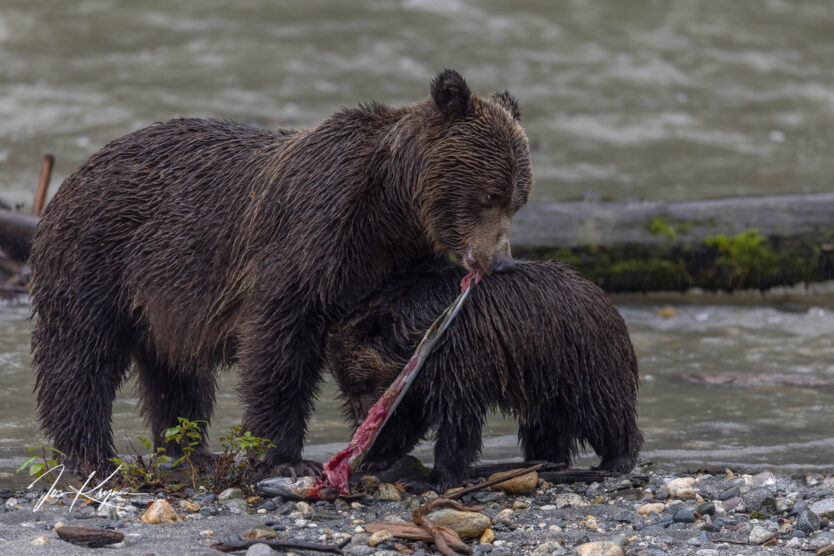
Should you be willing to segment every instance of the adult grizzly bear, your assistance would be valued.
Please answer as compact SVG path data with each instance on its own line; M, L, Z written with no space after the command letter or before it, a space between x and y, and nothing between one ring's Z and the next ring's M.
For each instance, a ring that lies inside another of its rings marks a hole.
M396 110L376 103L339 112L310 129L271 131L224 121L180 119L142 129L111 142L66 179L39 223L32 250L32 305L38 317L32 337L39 422L45 432L80 472L106 468L114 450L110 423L113 399L132 361L138 372L142 411L158 443L162 429L175 425L177 416L208 421L212 412L217 371L234 363L240 372L240 392L245 408L243 428L275 442L262 471L294 475L318 472L318 464L300 459L306 426L320 380L326 329L365 295L428 254L454 253L468 265L488 273L512 267L508 238L511 217L526 201L532 182L527 141L519 122L517 101L506 92L483 98L471 93L461 75L448 69L433 78L428 99Z
M408 393L381 432L366 462L373 467L386 466L410 451L429 428L436 431L435 462L429 483L442 491L459 483L480 452L482 427L488 410L497 409L519 420L519 437L525 458L570 464L580 444L588 443L601 458L599 468L623 473L632 470L643 441L636 422L637 362L622 316L600 289L563 262L517 262L515 272L482 280L436 347ZM346 415L360 420L402 368L431 322L457 295L463 271L448 262L430 261L420 270L368 297L359 308L333 329L328 339L327 360L346 400Z

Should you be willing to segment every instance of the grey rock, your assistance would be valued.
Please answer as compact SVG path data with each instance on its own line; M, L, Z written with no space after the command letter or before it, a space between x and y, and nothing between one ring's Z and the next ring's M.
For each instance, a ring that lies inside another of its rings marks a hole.
M247 513L249 507L245 500L237 498L225 502L225 505L231 513L235 515L239 515Z
M344 548L344 553L356 556L368 556L376 552L376 548L366 545L354 544L350 544Z
M834 533L826 532L822 532L812 537L808 542L808 547L815 551L819 550L828 546L834 542Z
M816 513L810 510L804 510L798 517L796 526L798 530L800 530L807 534L811 534L820 528L820 520Z
M725 500L723 505L724 509L728 512L739 512L744 510L744 504L741 498L737 497L732 497L732 498Z
M751 490L742 497L747 512L760 512L766 515L771 515L776 512L776 503L774 495L769 489L760 487Z
M239 499L243 498L243 493L241 489L237 488L228 488L222 491L218 497L218 500L222 502L234 499Z
M686 524L693 523L697 520L696 519L692 511L683 509L676 512L673 518L674 521L678 523L682 523Z
M769 531L763 527L757 525L752 528L749 535L749 540L750 544L761 544L769 540L775 536L775 533Z
M696 509L700 515L713 515L716 509L714 504L710 503L703 503L698 505Z
M550 556L556 553L562 549L561 543L554 541L549 541L540 545L530 553L534 556Z
M274 556L278 553L269 546L262 543L258 543L249 547L245 553L245 556Z
M621 546L622 547L627 545L628 543L628 538L627 536L622 534L618 534L611 537L610 541Z
M811 504L810 509L813 512L818 516L823 517L830 518L834 518L834 499L825 499Z
M725 501L731 499L731 498L740 496L740 490L738 486L734 486L727 489L722 492L716 497L718 500Z

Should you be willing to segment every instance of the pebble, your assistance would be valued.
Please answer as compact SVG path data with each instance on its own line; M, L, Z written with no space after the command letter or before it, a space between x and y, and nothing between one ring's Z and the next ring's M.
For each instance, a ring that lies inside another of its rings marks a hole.
M381 483L374 497L378 500L383 501L399 502L403 499L395 485L388 483Z
M243 538L250 540L272 539L277 537L277 532L271 527L264 525L260 525L246 531L243 535Z
M256 543L248 548L246 552L245 551L245 556L273 556L278 554L278 552L274 550L269 546L265 544L261 543Z
M740 497L740 490L738 486L734 486L725 490L719 494L716 498L721 501L725 501L735 497Z
M676 512L673 518L673 522L684 523L695 523L696 519L692 511L684 509Z
M386 542L392 541L394 537L389 531L385 530L381 530L372 534L369 538L367 542L368 546L375 547Z
M555 504L556 508L575 507L584 506L588 505L581 496L575 493L558 494L555 500Z
M733 497L723 502L723 509L728 512L740 512L744 510L744 505L742 499L738 497Z
M491 544L495 539L494 531L490 528L486 528L480 538L480 544Z
M760 487L751 490L742 497L747 513L760 512L766 515L772 515L776 510L776 503L774 495L769 489Z
M163 499L156 499L140 518L144 523L151 524L169 523L178 521L178 517L175 511L167 501Z
M670 496L676 498L684 500L695 498L696 494L694 487L695 479L692 477L680 477L671 480L665 484Z
M666 506L665 504L661 503L649 503L641 506L637 511L637 514L647 516L653 512L658 514L662 513Z
M530 494L535 490L538 482L538 474L534 471L524 475L496 484L492 488L496 490L500 490L508 494L519 495ZM496 473L489 477L490 480L501 476L501 473Z
M227 488L218 495L217 499L222 502L234 499L243 498L243 491L239 488Z
M512 509L504 509L499 512L493 517L492 522L494 524L503 524L508 526L512 524L513 520L514 512Z
M821 524L820 519L816 513L816 512L810 509L806 509L799 514L796 525L797 529L801 530L808 534L812 533L819 529Z
M696 509L697 512L702 515L710 515L710 516L715 514L716 508L715 504L711 503L703 503L698 505Z
M226 507L231 513L235 515L239 515L247 513L249 509L249 507L245 500L239 498L235 498L237 499L232 499L225 502Z
M30 544L37 546L41 546L49 544L49 540L45 537L43 535L32 540Z
M441 509L430 513L427 517L434 523L454 530L463 538L479 538L492 524L491 520L487 516L477 512L470 512L447 509Z
M530 507L530 503L526 500L522 499L518 499L513 502L512 507L513 510L518 510L529 509Z
M767 541L776 536L776 533L772 532L768 530L763 527L757 525L753 527L749 534L748 540L752 544L761 544Z
M815 502L810 506L810 510L820 517L834 518L834 499L831 498Z
M574 550L581 556L623 556L623 551L620 545L609 541L598 541L596 542L588 542L574 547Z
M9 498L8 498L4 504L4 507L8 510L10 510L15 509L19 507L19 503L17 499L13 497Z
M562 545L557 541L549 541L540 545L530 553L534 556L549 556L562 550Z

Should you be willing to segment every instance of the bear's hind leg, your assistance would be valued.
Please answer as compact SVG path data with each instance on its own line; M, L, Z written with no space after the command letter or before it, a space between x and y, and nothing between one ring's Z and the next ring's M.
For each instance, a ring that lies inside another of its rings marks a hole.
M155 447L165 447L166 454L176 459L182 455L181 447L173 442L164 442L163 435L165 430L177 426L179 417L194 421L204 421L199 424L202 440L193 459L198 466L206 467L211 464L211 455L208 447L207 426L213 412L217 382L217 374L215 368L180 369L159 358L152 350L137 350L135 357L138 379L138 386L141 403L141 413L151 431Z
M81 307L75 300L80 298L50 292L39 296L34 302L38 315L32 335L33 363L35 370L35 388L37 396L37 412L41 427L56 449L65 454L64 463L67 468L85 477L95 470L98 477L109 475L114 466L109 459L115 456L111 422L113 401L129 367L129 354L132 347L132 334L129 328L123 325L115 313L95 307Z
M406 396L379 434L363 465L363 469L369 471L381 471L391 467L404 456L411 452L416 444L426 433L428 429L428 422L422 414L421 405L415 397Z
M601 463L593 469L603 470L618 473L629 473L634 468L643 442L643 437L636 425L636 417L632 416L618 427L613 427L619 430L595 430L588 434L588 442L593 448L597 455L601 457Z
M527 461L545 460L550 462L564 464L567 468L572 464L576 450L576 440L574 434L564 427L564 420L555 415L543 421L531 424L527 423L520 423L518 433L524 456Z

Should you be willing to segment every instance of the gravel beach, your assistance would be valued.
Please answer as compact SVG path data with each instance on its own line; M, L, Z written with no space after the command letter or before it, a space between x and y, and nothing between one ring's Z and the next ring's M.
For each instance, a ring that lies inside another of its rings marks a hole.
M554 484L539 476L518 488L526 494L508 494L502 490L485 490L462 497L465 504L483 506L480 512L461 514L447 509L433 519L459 531L476 555L553 554L660 556L664 554L722 555L749 554L834 554L834 476L816 475L777 476L766 471L752 476L730 472L677 475L637 468L633 475L589 483ZM96 508L93 504L69 511L69 499L48 499L41 509L32 511L43 492L0 491L0 554L78 554L94 550L62 541L55 532L55 524L113 529L124 534L124 541L106 548L108 554L220 554L210 546L216 542L273 537L334 545L349 538L343 553L358 556L432 553L433 544L392 539L386 532L369 533L371 522L411 521L411 511L435 495L431 492L413 496L372 478L364 481L372 494L358 500L308 503L275 498L247 497L235 488L218 494L190 489L184 498L147 494L118 498L121 508ZM165 500L175 511L173 523L143 523L141 517L155 500ZM238 553L267 555L278 553L261 544Z

